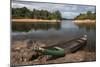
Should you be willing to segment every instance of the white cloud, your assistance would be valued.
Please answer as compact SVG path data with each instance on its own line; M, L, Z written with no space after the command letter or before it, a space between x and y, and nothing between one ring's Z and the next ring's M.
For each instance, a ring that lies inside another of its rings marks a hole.
M63 17L68 17L66 18L71 19L80 14L81 13L71 12L64 12L62 13Z
M72 18L76 16L80 13L84 13L88 11L96 12L95 11L95 7L93 6L88 6L78 5L64 4L60 4L46 3L37 2L23 1L13 1L12 3L12 7L16 8L19 7L17 8L23 7L27 7L27 8L32 10L33 8L41 10L42 9L47 10L52 12L58 10L60 11L63 17L68 18Z

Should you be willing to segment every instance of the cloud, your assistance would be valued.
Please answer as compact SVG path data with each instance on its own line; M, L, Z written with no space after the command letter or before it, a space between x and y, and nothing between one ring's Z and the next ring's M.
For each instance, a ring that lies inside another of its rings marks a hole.
M67 18L73 18L81 13L86 13L84 12L90 11L95 12L95 6L79 5L65 4L59 4L55 3L57 4L53 3L44 3L38 2L24 1L14 1L16 0L12 1L12 7L15 8L26 7L31 10L35 8L36 9L42 10L41 9L47 10L51 12L53 12L57 10L59 10L61 12L62 16L62 17Z
M71 12L64 12L62 13L63 17L67 17L68 19L72 19L81 13Z

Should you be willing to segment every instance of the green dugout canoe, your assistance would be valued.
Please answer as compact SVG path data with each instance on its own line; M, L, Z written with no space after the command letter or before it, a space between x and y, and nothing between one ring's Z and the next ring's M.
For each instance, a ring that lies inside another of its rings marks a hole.
M65 56L65 54L64 49L57 47L53 47L55 48L50 48L43 51L42 54L45 55L50 55L60 57L61 56Z
M55 45L44 48L42 47L34 48L35 51L43 53L41 54L44 55L48 55L60 57L61 56L65 56L65 54L70 53L72 53L78 50L87 44L87 35L86 35L82 36L82 37L68 42L66 41L62 43L59 44L59 43Z
M59 47L54 47L46 49L38 47L40 48L36 49L32 49L38 52L42 53L42 55L49 55L57 57L64 56L65 56L65 52L64 49L63 49Z

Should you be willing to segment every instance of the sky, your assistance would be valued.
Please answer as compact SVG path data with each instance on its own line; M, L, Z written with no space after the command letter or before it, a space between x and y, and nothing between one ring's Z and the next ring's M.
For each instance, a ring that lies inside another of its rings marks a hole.
M59 10L60 11L63 18L72 19L81 13L87 13L85 12L90 11L95 12L95 8L96 10L95 6L86 5L82 5L68 4L64 4L50 3L39 2L25 1L20 1L16 0L18 1L14 0L13 0L11 5L13 9L14 8L17 8L26 7L31 10L35 9L42 10L40 9L49 10L47 11L53 12L57 10Z

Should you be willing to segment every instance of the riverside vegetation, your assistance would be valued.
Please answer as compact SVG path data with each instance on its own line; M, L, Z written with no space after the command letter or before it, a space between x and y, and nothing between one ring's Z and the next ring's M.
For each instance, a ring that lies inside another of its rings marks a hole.
M20 8L12 8L12 19L37 19L50 20L55 20L53 19L57 20L61 20L66 19L68 18L63 18L61 15L61 14L58 10L53 12L50 12L46 10L36 10L38 9L29 10L28 8L24 7ZM86 13L79 13L81 14L77 16L73 19L76 20L83 20L87 19L94 20L96 19L96 13L92 13L91 11L87 11Z
M82 13L74 18L74 22L77 23L95 23L96 21L96 13L92 13L91 11L87 11L87 13Z
M81 14L77 16L76 15L75 20L83 20L87 19L94 20L96 19L96 13L92 13L91 11L87 11L87 13L79 13Z
M24 18L33 19L42 19L46 20L44 19L49 20L53 20L51 19L60 20L62 18L61 15L62 14L58 11L52 12L50 12L46 10L36 10L38 9L29 10L28 8L24 7L20 8L12 8L12 18L15 19L24 19L22 18L26 19Z

